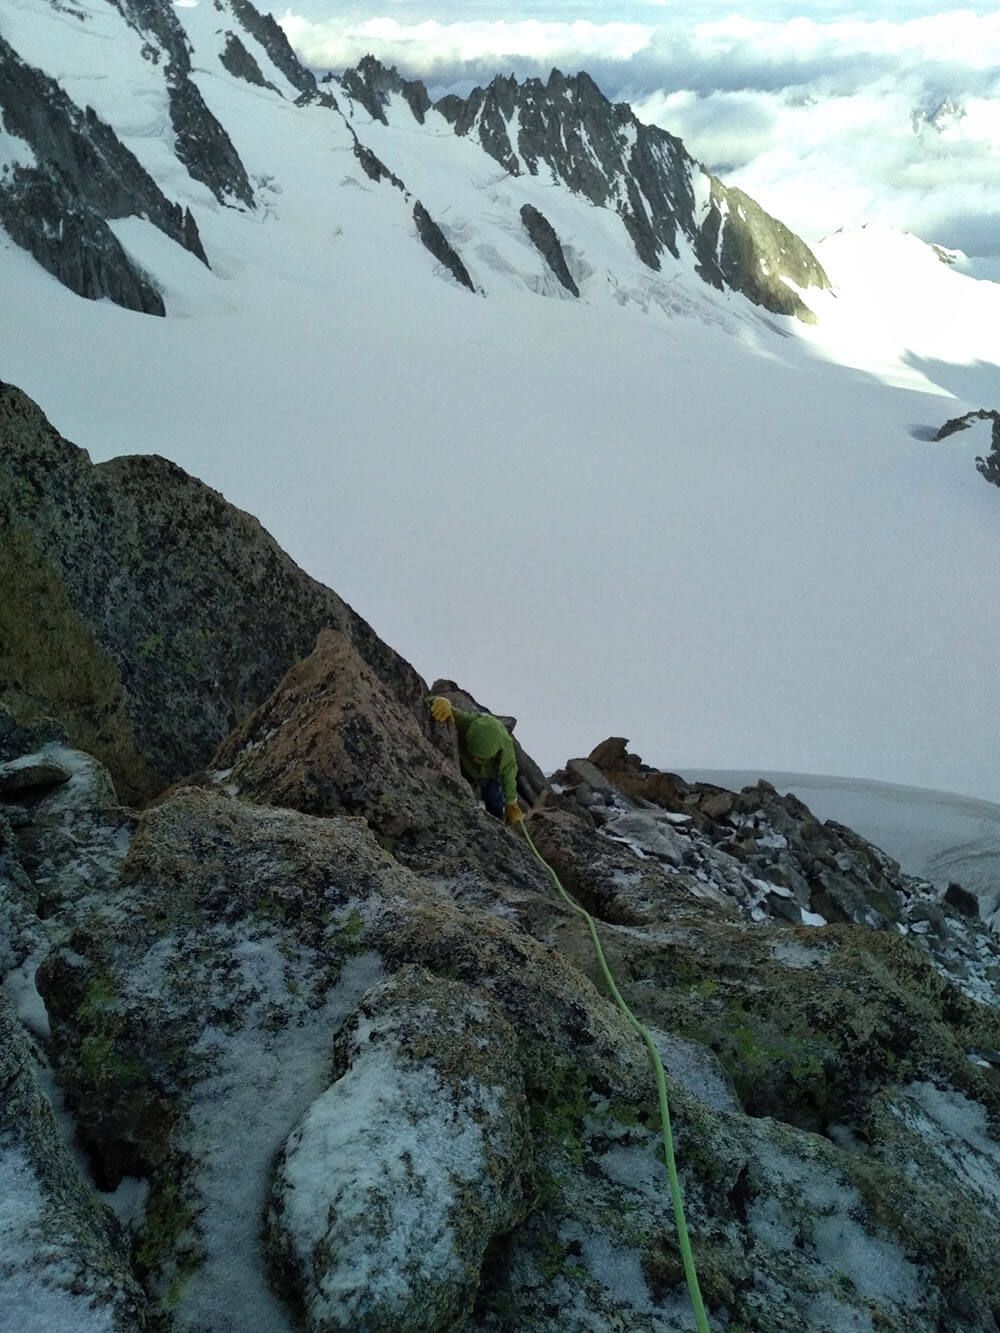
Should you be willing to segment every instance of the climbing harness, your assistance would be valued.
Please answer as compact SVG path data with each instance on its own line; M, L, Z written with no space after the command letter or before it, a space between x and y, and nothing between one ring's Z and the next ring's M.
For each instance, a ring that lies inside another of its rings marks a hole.
M709 1333L709 1327L701 1295L685 1219L679 1180L676 1167L664 1070L658 1050L648 1030L636 1019L620 993L606 958L593 917L565 890L556 873L537 849L522 819L520 825L531 851L549 875L562 899L586 920L603 976L614 1001L645 1045L656 1077L664 1149L680 1249L696 1326L698 1333Z

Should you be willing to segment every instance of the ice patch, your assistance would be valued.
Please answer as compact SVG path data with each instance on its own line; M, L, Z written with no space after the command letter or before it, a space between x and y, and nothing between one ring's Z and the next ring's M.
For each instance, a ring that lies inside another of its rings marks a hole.
M51 1032L47 1008L37 988L35 980L37 969L47 951L33 954L4 978L3 989L16 1015L32 1035L44 1042L51 1036Z
M768 1174L770 1193L750 1206L749 1219L754 1235L769 1248L779 1252L798 1249L829 1276L846 1275L861 1296L906 1310L919 1303L924 1290L918 1269L906 1259L899 1245L870 1233L855 1219L864 1213L857 1190L841 1182L835 1172L818 1161L795 1160L770 1143L760 1142L757 1153L757 1167Z

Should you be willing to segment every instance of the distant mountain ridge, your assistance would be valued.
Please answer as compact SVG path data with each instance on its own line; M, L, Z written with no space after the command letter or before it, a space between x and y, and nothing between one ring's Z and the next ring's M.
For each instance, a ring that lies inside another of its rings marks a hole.
M498 76L485 88L476 87L465 100L451 94L433 105L422 83L407 81L369 56L340 80L343 91L360 102L375 120L383 121L391 95L400 94L421 125L432 106L452 125L456 134L473 138L511 175L536 174L547 167L554 178L595 205L614 209L622 218L641 261L659 271L667 254L678 260L680 236L693 247L698 275L720 290L728 286L773 312L810 317L808 309L783 280L789 277L798 287L829 287L827 276L807 245L741 191L727 187L687 153L681 140L661 129L641 123L626 103L611 103L585 71L571 77L554 68L547 81Z
M824 270L804 242L742 193L707 173L667 131L641 124L626 104L611 104L585 72L569 77L554 69L547 82L500 77L463 99L450 96L433 105L424 85L405 80L370 56L340 76L327 75L322 83L298 60L279 25L246 0L213 0L211 33L190 33L191 9L177 10L170 0L106 0L110 13L79 11L56 69L43 68L48 58L41 40L19 51L17 36L26 20L0 19L0 226L74 293L152 314L166 313L161 293L119 242L111 224L130 215L147 218L172 240L211 265L201 241L196 210L171 198L183 180L163 156L209 190L218 206L257 212L259 188L239 151L240 125L212 107L206 80L228 79L258 87L264 95L331 117L331 140L348 135L369 178L402 189L411 205L412 234L469 291L485 291L484 280L393 160L387 112L397 96L416 124L471 140L512 176L549 174L559 190L619 215L637 257L653 274L689 259L699 277L718 291L733 290L769 312L813 318L799 291L829 286ZM148 85L149 99L163 108L155 170L151 172L99 113L67 92L65 70L88 65L82 48L102 23L121 51L134 35L128 75ZM523 228L565 293L584 296L567 266L562 241L549 217L522 212L512 221ZM119 15L131 33L114 27Z

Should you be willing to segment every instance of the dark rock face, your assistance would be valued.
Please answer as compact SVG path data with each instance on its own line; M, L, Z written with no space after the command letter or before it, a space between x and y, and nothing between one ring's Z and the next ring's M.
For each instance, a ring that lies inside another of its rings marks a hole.
M323 626L337 625L407 700L421 698L422 682L336 595L303 574L254 520L165 460L154 457L121 458L94 468L84 452L63 440L29 399L8 385L0 388L0 579L5 591L0 608L0 696L10 697L20 718L50 714L65 719L71 737L106 760L129 800L139 800L204 763L231 729L268 695L295 660L309 652ZM36 614L40 598L50 610L44 618Z
M512 175L519 175L521 170L519 159L510 139L509 128L511 119L518 106L521 89L514 77L497 76L489 86L489 96L481 89L475 89L466 100L451 94L436 103L436 108L453 126L456 133L464 137L478 121L480 139L485 149Z
M422 203L418 200L414 205L413 218L421 241L439 263L443 264L458 282L470 291L475 292L475 286L464 264L439 227L431 217Z
M172 5L161 0L109 0L133 29L141 35L152 39L148 58L158 62L162 53L178 75L188 75L191 69L191 49L186 36Z
M969 427L977 420L992 420L992 428L991 451L987 456L976 458L976 468L989 483L1000 486L1000 411L983 409L966 413L961 417L949 420L940 428L934 438L939 441L944 439L959 431Z
M9 131L26 141L37 160L37 166L16 166L0 184L0 220L13 239L30 251L43 266L78 294L93 299L106 297L126 307L147 313L164 314L162 298L131 262L106 222L140 213L173 240L207 263L194 218L167 198L129 150L91 109L80 110L51 78L25 64L0 35L0 112Z
M230 0L230 8L246 31L262 46L274 64L303 97L309 100L325 99L328 105L336 105L328 94L320 94L314 75L303 66L294 53L283 30L271 14L264 15L248 0Z
M385 108L392 94L399 94L404 98L418 122L423 124L427 112L432 104L423 83L417 81L408 81L402 78L394 68L388 69L373 57L366 55L355 69L347 70L340 81L345 94L362 105L374 119L386 125Z
M828 288L827 276L806 245L740 191L728 189L714 177L708 177L709 197L698 206L693 181L700 169L679 140L662 129L641 124L626 104L611 105L586 73L568 78L555 69L547 81L497 78L486 88L477 88L465 99L446 97L436 107L462 136L475 130L483 147L511 174L521 174L521 161L532 175L544 165L578 194L619 213L643 262L658 271L664 250L677 257L679 234L693 246L702 278L718 288L731 287L770 311L811 319L811 312L781 278L788 277L799 286ZM515 110L518 118L517 144L511 142L510 127Z
M129 258L107 224L109 220L136 215L145 217L172 239L208 264L192 213L169 201L143 167L92 109L77 106L51 77L25 64L0 35L0 112L9 131L28 143L37 165L16 165L0 182L0 222L11 236L72 291L91 299L107 298L131 310L164 315L162 296ZM155 65L162 65L177 155L193 177L209 187L220 202L254 207L253 188L229 136L209 110L191 76L190 47L171 5L161 0L113 0L123 17L144 39L143 56ZM253 79L261 75L249 53L230 46L227 52L234 73Z
M355 137L353 150L354 154L368 178L376 183L386 180L409 198L409 194L404 184L377 156L374 152L364 145Z
M553 274L574 297L580 297L579 289L571 275L557 234L549 221L541 212L530 205L526 204L521 207L520 217L528 235L545 260Z
M171 77L168 73L168 91L171 122L176 136L176 153L192 177L209 187L220 203L239 201L251 209L254 205L254 193L245 168L228 134L209 110L197 86L187 77Z
M257 62L240 40L234 33L228 32L226 40L226 45L220 57L221 63L232 75L258 87L274 87L265 78Z

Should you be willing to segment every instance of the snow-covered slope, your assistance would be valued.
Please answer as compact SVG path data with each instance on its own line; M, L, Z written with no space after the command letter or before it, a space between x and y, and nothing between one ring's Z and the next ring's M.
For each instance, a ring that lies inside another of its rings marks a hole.
M696 243L677 231L677 258L663 249L658 272L642 261L622 214L573 191L553 168L514 175L433 107L420 119L402 91L388 94L382 120L336 83L300 87L272 32L265 43L240 22L238 0L175 7L191 50L187 72L142 52L167 48L143 23L163 10L157 2L6 0L0 37L106 123L178 213L193 218L207 264L149 218L108 214L106 224L138 273L162 294L165 320L77 297L0 231L0 375L36 398L61 431L100 459L131 451L164 453L254 513L309 572L338 590L426 675L457 676L498 709L519 712L524 740L551 767L611 731L630 734L667 763L855 773L1000 798L1000 761L994 741L1000 630L990 594L997 569L1000 496L975 473L972 431L933 445L929 438L946 418L1000 399L1000 287L962 276L915 239L870 232L830 238L816 253L833 290L802 289L817 325L774 314L699 277ZM192 85L246 172L254 205L179 158L169 79ZM526 205L549 221L580 297L573 297L522 222ZM417 200L471 277L468 291L418 239ZM0 146L8 161L30 166L32 151L6 118ZM235 76L231 33L252 57L263 82ZM710 180L693 173L690 187L703 214L712 206Z

